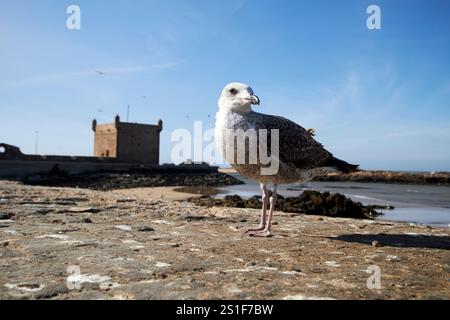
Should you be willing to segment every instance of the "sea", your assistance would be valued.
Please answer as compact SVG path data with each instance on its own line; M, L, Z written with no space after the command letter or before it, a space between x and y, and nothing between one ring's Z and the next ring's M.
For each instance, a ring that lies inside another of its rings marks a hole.
M384 213L378 219L383 220L444 227L450 227L450 186L428 185L395 184L377 183L348 182L310 182L302 184L282 185L278 186L278 194L287 197L292 197L297 196L305 190L314 190L322 192L340 193L348 197L365 205L381 205L392 206L396 209L390 210L380 210ZM244 182L245 184L226 187L221 188L220 193L215 197L222 198L227 195L232 195L236 194L244 198L248 198L260 194L260 189L258 183L245 178L234 172L232 175Z

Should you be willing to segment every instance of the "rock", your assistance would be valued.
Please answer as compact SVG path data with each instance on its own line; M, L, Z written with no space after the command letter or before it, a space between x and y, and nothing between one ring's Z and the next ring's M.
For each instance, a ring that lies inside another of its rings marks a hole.
M243 182L232 176L218 172L208 173L175 173L157 174L141 170L143 173L135 172L129 174L125 173L114 174L108 173L86 174L58 177L59 178L40 176L36 178L31 177L24 180L25 183L33 185L72 187L106 191L117 189L124 189L144 187L181 186L212 187L218 187L222 186L242 184ZM115 203L123 203L119 198ZM125 200L126 203L134 200Z
M411 184L423 184L446 185L450 184L450 172L424 173L408 173L402 172L380 171L364 171L362 170L357 172L349 174L330 174L314 178L314 181L342 181L365 182L379 182L388 183Z
M122 199L118 199L117 198L116 203L126 203L135 202L138 200L134 198L120 198Z
M83 223L87 223L90 224L94 222L90 219L91 218L86 217L87 218L83 218L82 221Z
M39 209L35 209L33 212L37 214L45 215L51 212L53 210L46 208L37 208Z
M0 220L8 220L12 218L12 215L8 213L0 213Z
M131 226L123 225L116 225L113 227L119 230L126 231L132 231L132 227Z
M97 208L89 207L73 207L71 208L70 208L66 211L73 213L97 213L101 212L101 210Z
M154 228L147 226L141 226L143 227L139 227L137 230L137 231L142 232L154 232L155 230Z
M207 219L209 217L201 216L188 215L183 218L189 222L194 221L199 221Z
M163 262L157 262L155 265L156 267L161 268L166 268L171 266L171 264Z
M285 198L278 195L277 206L277 210L290 213L294 213L314 215L332 216L337 217L345 217L365 219L371 219L381 214L368 206L363 206L360 202L355 202L341 194L331 194L328 192L321 193L316 191L307 190L297 197L291 197ZM258 196L252 197L246 201L237 195L226 196L223 200L218 199L214 199L208 196L197 198L191 198L189 201L198 205L207 206L231 207L261 209L261 202Z
M380 245L379 241L375 241L377 240L373 241L371 242L373 243L371 243L373 247L381 247L381 243Z
M340 265L335 262L337 261L326 261L325 264L326 265L330 267L340 267Z
M6 241L0 241L0 246L6 247L10 245L10 241L4 240Z
M394 255L388 255L386 258L387 261L392 262L399 262L400 260L400 258L398 256Z

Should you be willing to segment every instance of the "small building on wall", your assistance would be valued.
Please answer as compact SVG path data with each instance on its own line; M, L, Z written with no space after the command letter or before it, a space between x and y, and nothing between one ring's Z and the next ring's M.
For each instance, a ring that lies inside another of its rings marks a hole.
M92 123L92 129L95 133L94 142L94 157L105 158L115 158L120 161L141 162L152 164L159 164L160 134L163 128L163 123L160 119L157 125L152 125L133 123L121 122L119 116L116 116L114 123L108 124L97 124L95 118Z

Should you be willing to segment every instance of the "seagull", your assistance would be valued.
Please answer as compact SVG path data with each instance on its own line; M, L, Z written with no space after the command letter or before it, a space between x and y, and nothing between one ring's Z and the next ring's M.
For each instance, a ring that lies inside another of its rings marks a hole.
M96 70L96 72L97 74L102 76L105 75L105 72L98 70Z
M260 183L262 194L262 207L259 227L245 230L248 235L256 237L272 237L272 223L277 197L277 187L281 184L293 183L309 181L316 176L332 172L341 172L348 173L358 171L359 166L351 164L336 158L314 139L315 129L305 129L294 122L279 116L257 113L252 110L252 105L259 106L261 101L254 93L251 87L242 83L232 83L225 86L218 101L219 109L216 115L215 140L217 149L239 174ZM266 143L265 150L271 150L272 160L277 160L279 169L270 174L264 174L262 169L267 168L267 162L263 163L259 156L254 163L249 160L251 153L249 149L250 143L247 134L252 131L256 133L258 144ZM278 133L278 150L277 154L270 149L273 130ZM244 163L236 161L235 154L244 149L245 159ZM268 184L273 184L273 189L272 195L269 200ZM267 140L261 140L260 133L267 133ZM239 144L240 137L245 143ZM270 203L269 211L267 215L267 207ZM229 136L230 132L234 136Z

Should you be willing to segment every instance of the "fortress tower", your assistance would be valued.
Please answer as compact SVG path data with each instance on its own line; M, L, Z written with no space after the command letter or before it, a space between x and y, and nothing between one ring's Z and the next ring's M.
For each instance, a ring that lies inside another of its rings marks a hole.
M114 123L98 125L95 119L92 122L92 129L95 133L94 148L94 157L107 157L116 158L121 161L136 162L140 162L154 164L159 164L160 133L163 128L163 123L160 119L157 125L148 125L144 124L120 122L120 117L116 116Z

